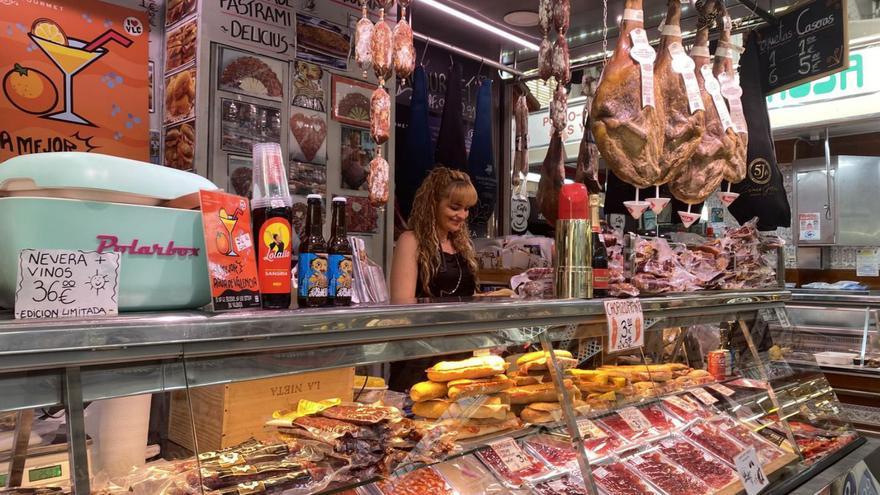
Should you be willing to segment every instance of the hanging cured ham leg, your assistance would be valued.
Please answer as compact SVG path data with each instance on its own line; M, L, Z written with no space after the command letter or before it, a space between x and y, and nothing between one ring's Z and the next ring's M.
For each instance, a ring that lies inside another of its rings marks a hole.
M549 145L548 151L541 168L541 175L536 196L540 211L551 225L555 225L558 214L559 193L563 184L565 174L564 170L565 154L561 133L553 131Z
M713 75L709 61L708 39L710 19L705 18L701 13L700 22L691 56L695 64L695 72L705 108L705 131L695 153L669 184L670 191L675 198L690 205L702 202L719 186L723 177L723 171L733 154L735 146L735 133L732 128L726 128L719 114L719 108L716 104L720 101L723 114L727 114L725 105L720 94L720 89ZM705 12L714 12L714 0L707 0ZM718 98L711 96L717 91Z
M590 129L590 121L589 110L595 94L597 82L595 78L585 74L582 84L583 93L586 98L583 114L584 131L579 149L575 177L576 182L584 183L591 194L597 194L602 191L602 187L598 179L598 170L599 166L598 162L599 154L594 138Z
M666 165L660 162L666 121L662 114L662 103L657 96L653 84L653 49L648 45L644 26L641 0L626 0L623 23L616 47L604 70L591 110L592 120L592 129L598 148L610 169L624 181L638 187L653 186L665 176Z
M735 145L733 155L724 170L724 179L730 183L739 183L745 178L747 170L748 131L741 101L742 91L739 85L739 78L733 66L732 52L736 49L731 40L731 22L723 3L719 2L717 8L721 30L718 45L715 54L713 73L720 83L722 94L727 101L732 123L735 129Z
M660 160L663 165L663 174L657 182L663 184L672 179L691 158L696 151L704 133L704 111L702 99L694 70L694 62L688 57L683 48L680 28L681 4L680 0L669 0L666 20L662 30L662 34L654 69L654 81L659 99L664 103L666 122L662 127L665 131L664 144Z

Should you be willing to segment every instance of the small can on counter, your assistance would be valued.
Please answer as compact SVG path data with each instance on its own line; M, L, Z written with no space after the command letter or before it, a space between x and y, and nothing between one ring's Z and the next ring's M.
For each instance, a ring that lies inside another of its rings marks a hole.
M731 351L727 349L717 349L719 350L710 351L707 356L708 371L715 379L719 380L724 379L732 375L733 360Z

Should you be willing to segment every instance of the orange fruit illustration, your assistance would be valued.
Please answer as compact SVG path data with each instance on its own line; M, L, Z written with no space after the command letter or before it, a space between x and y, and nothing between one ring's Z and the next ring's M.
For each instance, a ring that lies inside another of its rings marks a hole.
M45 18L41 18L34 21L32 25L31 32L34 36L63 45L67 45L68 43L67 36L57 23L50 19Z
M228 237L224 233L216 232L215 242L218 252L224 255L230 253L230 245Z
M3 81L4 93L12 104L21 111L31 114L43 114L52 110L58 102L58 92L52 81L43 73L35 69L22 66L16 63L14 68L5 75Z

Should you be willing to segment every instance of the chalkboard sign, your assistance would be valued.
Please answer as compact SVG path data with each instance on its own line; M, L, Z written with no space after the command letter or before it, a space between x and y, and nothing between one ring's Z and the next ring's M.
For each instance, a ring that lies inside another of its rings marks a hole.
M756 30L751 34L757 36L762 77L762 87L765 94L770 94L808 82L848 68L849 60L848 52L847 15L846 1L838 0L815 0L779 17L777 25L772 25Z

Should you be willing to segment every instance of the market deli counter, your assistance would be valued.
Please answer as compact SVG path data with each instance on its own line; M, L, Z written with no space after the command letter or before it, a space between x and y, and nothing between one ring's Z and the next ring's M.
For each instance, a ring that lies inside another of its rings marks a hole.
M490 300L470 303L211 315L197 312L145 314L98 320L0 324L0 410L15 413L3 417L0 472L6 485L43 487L26 493L52 493L55 485L77 493L198 493L495 494L740 493L747 483L769 483L766 493L789 493L844 457L865 452L865 441L841 418L838 400L817 365L791 364L774 340L790 338L784 306L789 294L782 291L711 292L642 299L644 346L610 354L607 325L602 301ZM386 377L354 378L355 371L369 368ZM145 449L148 436L163 449ZM142 415L151 395L153 414Z
M792 331L789 335L792 339L779 344L790 350L789 361L817 362L843 404L845 416L858 429L873 435L880 435L880 333L880 293L864 291L815 291L801 289L793 291L792 299L786 305Z

